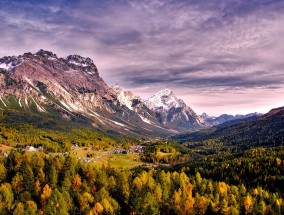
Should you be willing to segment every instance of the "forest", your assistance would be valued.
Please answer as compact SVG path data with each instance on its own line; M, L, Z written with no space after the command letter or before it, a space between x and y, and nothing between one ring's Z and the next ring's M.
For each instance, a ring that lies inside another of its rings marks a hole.
M233 185L220 180L208 179L198 172L189 175L190 168L186 168L176 171L171 171L159 169L147 169L140 167L129 170L119 171L108 166L97 167L91 164L85 164L72 157L47 156L42 153L33 154L25 152L18 152L14 151L6 158L1 158L0 169L0 214L7 214L122 214L284 214L284 204L281 192L273 192L260 186L246 186L243 182ZM207 173L207 178L211 173Z

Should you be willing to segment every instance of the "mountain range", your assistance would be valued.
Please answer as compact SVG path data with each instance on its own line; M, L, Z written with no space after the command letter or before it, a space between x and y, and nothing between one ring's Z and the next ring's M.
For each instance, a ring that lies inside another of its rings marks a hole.
M79 56L80 55L70 55L64 58L59 57L50 51L40 50L36 54L28 53L18 56L8 56L0 59L0 108L4 111L12 110L34 114L49 115L58 116L58 119L68 121L84 120L95 128L120 132L128 134L135 134L165 136L176 134L181 132L192 131L217 125L232 120L246 118L252 116L258 116L257 113L246 115L222 115L218 117L211 117L206 114L198 115L180 99L179 100L170 89L166 88L160 91L146 100L143 100L129 91L123 91L118 85L109 87L100 76L97 68L92 59Z

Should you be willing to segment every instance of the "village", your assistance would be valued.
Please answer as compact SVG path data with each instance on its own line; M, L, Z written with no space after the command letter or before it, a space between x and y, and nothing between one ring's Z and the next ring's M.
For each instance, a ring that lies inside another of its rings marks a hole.
M77 158L83 162L87 163L102 162L107 157L113 158L110 156L113 155L134 155L138 157L138 159L141 154L143 154L143 150L144 146L140 145L133 146L132 148L126 149L120 147L116 147L106 151L96 150L95 150L93 146L87 147L82 148L77 145L72 145L71 147L71 151L68 153L61 153L64 155L73 154L77 155ZM134 156L130 156L128 157L132 157Z
M22 148L15 148L4 145L0 146L0 156L4 157L8 157L12 150L15 150L19 152L38 153L45 153L47 157L51 156L53 157L58 156L62 157L71 156L84 163L92 163L100 166L104 164L107 165L109 164L116 167L121 168L125 167L129 168L144 164L144 163L140 161L140 157L144 152L143 148L146 146L142 145L138 145L132 146L126 149L121 147L116 147L110 148L103 150L99 150L92 146L88 147L82 147L75 144L71 146L70 151L66 152L52 153L48 152L41 146L37 146L28 145Z

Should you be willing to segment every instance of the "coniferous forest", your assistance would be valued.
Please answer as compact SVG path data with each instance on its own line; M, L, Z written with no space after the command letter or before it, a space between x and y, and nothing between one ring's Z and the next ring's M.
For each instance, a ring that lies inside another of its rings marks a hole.
M281 189L283 178L276 175L283 175L283 168L277 169L272 166L282 165L282 155L272 161L268 154L261 156L260 161L251 162L246 157L219 164L225 166L223 171L218 173L218 166L207 170L199 167L200 172L204 173L205 177L198 172L191 174L191 167L185 167L177 171L171 171L159 169L151 170L140 167L123 171L114 169L109 166L103 166L99 168L91 164L82 163L71 157L47 156L41 153L36 154L13 152L8 157L1 160L0 168L1 184L0 188L1 204L1 214L284 214L284 208ZM261 161L267 171L262 173L262 177L250 178L258 169ZM237 168L241 163L245 168L240 171L247 176L242 179L243 175L236 176ZM254 150L248 153L255 153Z

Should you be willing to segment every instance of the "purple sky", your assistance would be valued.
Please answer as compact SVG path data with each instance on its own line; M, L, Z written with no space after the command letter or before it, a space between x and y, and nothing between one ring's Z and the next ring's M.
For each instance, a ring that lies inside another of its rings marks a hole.
M98 67L100 74L109 85L113 85L117 83L126 90L130 90L145 99L166 86L174 91L177 96L181 98L198 113L206 112L212 115L217 115L223 113L233 113L266 112L273 107L284 106L283 96L284 92L284 1L278 0L175 0L73 0L52 0L44 1L32 0L28 1L20 0L0 0L0 21L1 25L0 48L0 57L8 55L18 55L27 52L35 52L42 48L53 52L62 57L72 54L79 54L93 59Z

